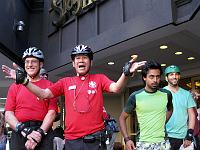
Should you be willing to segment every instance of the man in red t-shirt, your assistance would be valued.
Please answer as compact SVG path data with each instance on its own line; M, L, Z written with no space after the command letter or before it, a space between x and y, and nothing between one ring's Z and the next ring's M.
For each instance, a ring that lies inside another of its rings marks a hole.
M5 118L7 122L12 129L12 132L10 144L10 150L23 150L27 149L48 150L53 150L53 142L50 135L52 124L55 118L57 110L57 101L55 98L46 100L47 101L42 101L37 97L29 91L27 89L23 84L19 84L16 80L16 83L13 83L9 88L5 105ZM50 81L40 78L39 73L43 65L44 57L42 51L35 47L29 47L23 54L23 58L25 65L25 70L27 74L26 78L33 84L43 89L44 89L52 85ZM16 72L6 66L1 67L9 72Z
M53 85L46 89L42 89L36 86L30 82L26 77L22 78L16 78L14 74L4 71L10 78L15 79L27 87L27 88L41 99L47 99L64 95L65 97L65 106L66 110L65 121L65 129L64 133L65 137L65 150L104 150L106 149L104 129L105 129L103 117L103 113L102 109L104 105L103 98L103 92L111 92L115 93L119 92L126 82L128 76L132 76L136 69L144 65L147 61L137 62L133 62L136 58L125 64L121 77L115 82L111 80L103 74L90 74L89 72L92 65L93 59L93 53L91 49L87 46L81 44L75 47L72 51L71 56L72 60L72 64L76 72L76 76L72 77L66 77L59 80Z

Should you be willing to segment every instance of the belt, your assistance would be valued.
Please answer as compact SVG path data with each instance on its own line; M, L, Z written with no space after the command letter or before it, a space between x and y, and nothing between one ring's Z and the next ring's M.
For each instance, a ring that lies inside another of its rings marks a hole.
M92 139L93 140L99 140L104 141L106 138L105 130L100 130L102 131L98 131L94 133L87 135L83 137L82 138L86 140Z
M96 138L101 137L105 135L105 130L100 130L102 131L98 131L94 133L88 135L90 135L96 137Z
M42 121L26 121L28 122L24 122L22 123L26 126L24 127L29 127L38 126L38 127L42 125Z

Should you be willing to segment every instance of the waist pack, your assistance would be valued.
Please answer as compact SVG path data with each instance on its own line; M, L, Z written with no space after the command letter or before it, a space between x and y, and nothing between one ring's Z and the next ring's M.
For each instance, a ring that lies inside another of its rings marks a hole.
M100 131L87 135L83 137L83 142L88 143L92 143L96 141L94 140L98 140L102 142L105 142L107 137L106 136L105 131L103 130L101 131Z

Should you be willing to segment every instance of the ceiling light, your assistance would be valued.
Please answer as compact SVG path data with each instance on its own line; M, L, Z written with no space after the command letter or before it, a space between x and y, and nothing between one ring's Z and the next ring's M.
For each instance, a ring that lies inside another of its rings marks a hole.
M169 47L166 45L161 45L160 48L162 50L167 49Z
M175 52L175 55L182 55L184 53L180 51L177 52Z
M167 65L163 63L163 64L160 65L163 67L165 67Z
M108 62L108 65L114 65L116 63L112 62Z
M186 59L190 60L194 60L196 58L192 57L189 57Z

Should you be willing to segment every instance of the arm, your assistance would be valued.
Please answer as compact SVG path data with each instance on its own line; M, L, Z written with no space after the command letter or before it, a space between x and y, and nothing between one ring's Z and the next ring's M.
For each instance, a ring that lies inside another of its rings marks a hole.
M122 74L118 80L119 81L111 83L110 88L109 86L110 92L116 93L120 92L120 91L126 84L128 77L125 76L123 72Z
M120 116L119 119L120 129L123 136L126 142L125 142L127 149L127 150L131 150L135 149L135 145L134 145L133 141L128 138L127 126L126 125L126 119L130 116L125 112L123 111Z
M25 83L27 88L28 88L28 90L32 92L34 94L41 99L47 99L52 98L54 97L52 93L49 89L42 89L39 87L35 85L30 82L27 82L28 80L26 76L24 74L26 73L23 71L21 71L20 74L23 77L20 82L23 83ZM16 83L18 79L16 79L16 75L18 71L13 70L18 68L18 67L14 62L13 64L13 68L15 69L12 69L9 67L5 65L2 65L2 71L7 75L4 77L11 79L16 80ZM19 78L19 75L18 76Z
M5 120L9 125L12 129L16 131L16 124L19 123L19 122L15 116L13 111L6 111L5 114Z
M192 108L188 108L189 121L188 122L188 132L186 138L183 143L183 146L186 147L190 146L191 145L192 139L191 140L189 139L188 138L188 134L193 134L194 129L195 125L195 116L196 118L193 106ZM192 133L188 133L191 131L192 131Z
M39 143L40 143L44 135L37 131L32 131L27 137L28 140L26 141L25 146L28 149L34 149L38 144ZM51 128L56 115L56 111L54 110L49 110L44 119L42 124L40 128L44 131L45 134L50 128Z
M20 123L16 117L15 116L13 111L6 111L5 114L5 120L13 130L19 133L20 133L25 137L26 135L23 131L24 127L23 124L20 128L20 131L19 128L17 130L17 124Z
M172 95L170 91L168 91L168 101L167 106L166 119L166 123L167 123L171 116L173 112L173 106L172 99Z
M44 130L46 133L49 129L50 128L51 128L55 119L56 115L56 111L54 110L49 110L44 119L42 124L40 128Z
M190 129L194 129L195 123L195 118L196 116L194 110L196 108L191 107L193 108L189 108L188 110L189 120L188 128Z
M38 97L38 98L43 99L49 99L54 97L54 96L51 91L47 88L46 89L42 89L39 87L35 85L30 82L26 85L26 86L28 90Z
M166 112L166 123L167 123L171 116L173 112L173 109L169 110Z
M54 110L49 110L44 119L42 124L40 128L45 132L43 133L47 133L47 132L52 126L56 116L56 111ZM26 137L31 140L33 139L31 138L33 138L39 142L41 141L42 136L39 132L35 131L34 131Z
M126 72L130 72L127 74L131 74L132 77L133 75L136 70L144 65L145 65L146 61L136 62L133 63L133 61L136 61L132 59L129 64L125 64L124 68L127 68L127 70L124 69L122 74L118 80L117 82L113 82L110 86L110 92L116 93L120 91L125 85L129 75L126 75L125 71ZM129 65L131 66L128 66Z

